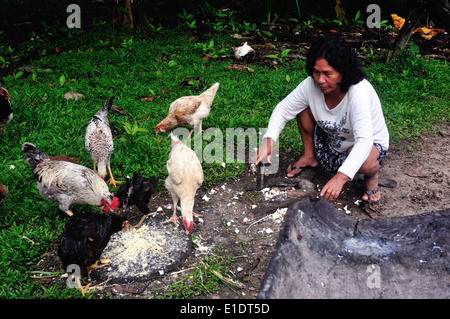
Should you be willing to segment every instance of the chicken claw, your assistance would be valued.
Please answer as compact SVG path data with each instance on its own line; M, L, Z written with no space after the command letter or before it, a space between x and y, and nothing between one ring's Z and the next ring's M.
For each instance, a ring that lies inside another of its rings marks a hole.
M163 222L163 224L171 222L175 225L176 228L178 225L178 221L176 216L172 216L171 218Z
M75 289L79 290L82 294L84 298L86 294L89 290L89 286L90 288L91 283L88 283L84 288L81 283L80 278L79 276L75 276L75 279L77 286Z
M107 167L109 172L110 178L108 181L108 183L113 185L114 187L118 186L116 185L121 183L123 182L117 181L115 180L112 174L110 166L109 166Z
M98 263L99 261L97 260L92 266L91 264L88 274L91 274L92 271L102 268L109 265L108 263L102 264L99 265Z
M117 184L123 183L119 181L116 181L112 176L108 181L109 184L112 185L114 186L112 187L117 187Z

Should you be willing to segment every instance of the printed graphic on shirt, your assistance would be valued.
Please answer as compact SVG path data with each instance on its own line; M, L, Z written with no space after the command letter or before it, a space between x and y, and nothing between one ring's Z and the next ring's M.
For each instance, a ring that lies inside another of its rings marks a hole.
M340 149L342 142L347 139L342 135L346 134L350 134L350 130L345 127L347 120L347 111L338 123L329 121L328 120L324 121L317 121L317 125L324 131L328 134L329 142L331 146L335 149Z

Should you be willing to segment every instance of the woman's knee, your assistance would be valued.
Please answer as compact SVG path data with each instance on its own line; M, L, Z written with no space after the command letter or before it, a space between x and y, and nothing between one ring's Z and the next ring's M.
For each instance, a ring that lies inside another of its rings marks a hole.
M379 171L380 165L378 159L380 155L378 149L374 146L373 145L370 153L368 157L361 167L358 172L360 173L367 174L374 174Z
M296 115L297 124L300 130L304 130L304 131L312 133L314 132L315 122L314 118L311 111L309 107Z

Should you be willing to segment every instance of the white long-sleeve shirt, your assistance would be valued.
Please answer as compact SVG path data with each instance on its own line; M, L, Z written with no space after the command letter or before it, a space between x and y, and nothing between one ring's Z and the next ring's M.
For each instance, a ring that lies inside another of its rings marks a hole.
M340 103L332 109L327 107L323 94L315 83L313 78L310 76L304 80L287 96L276 106L270 118L268 128L264 136L276 141L287 122L309 106L318 126L328 134L336 151L343 153L353 146L352 150L338 171L352 179L369 155L373 144L378 142L386 151L389 146L389 135L382 111L380 100L371 84L365 79L356 84L351 86Z

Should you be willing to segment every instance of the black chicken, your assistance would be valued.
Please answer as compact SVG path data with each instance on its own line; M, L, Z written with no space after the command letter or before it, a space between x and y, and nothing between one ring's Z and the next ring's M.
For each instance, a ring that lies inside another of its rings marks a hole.
M6 88L0 86L0 130L5 134L6 130L8 124L11 120L13 117L13 112L11 107L11 103L10 96Z
M144 214L144 218L134 227L139 227L146 215L148 215L150 212L148 205L150 198L156 191L156 182L154 178L144 178L140 173L135 173L131 179L127 177L125 184L121 186L115 194L118 199L119 203L118 207L120 208L129 206L136 205L139 210Z
M119 201L119 208L134 205L136 205L141 212L145 214L149 213L148 203L151 196L156 190L156 183L154 178L144 178L140 173L135 173L131 179L127 178L125 184L121 186L115 194Z
M58 255L61 261L64 271L71 264L79 265L81 274L85 275L102 266L97 265L98 260L110 239L111 235L121 230L125 230L129 227L129 223L125 218L115 215L110 215L94 213L79 213L73 215L67 219L58 249ZM76 278L77 282L81 289L84 296L85 292L81 286L78 278Z
M0 204L4 202L8 194L8 191L6 186L2 184L0 184Z

